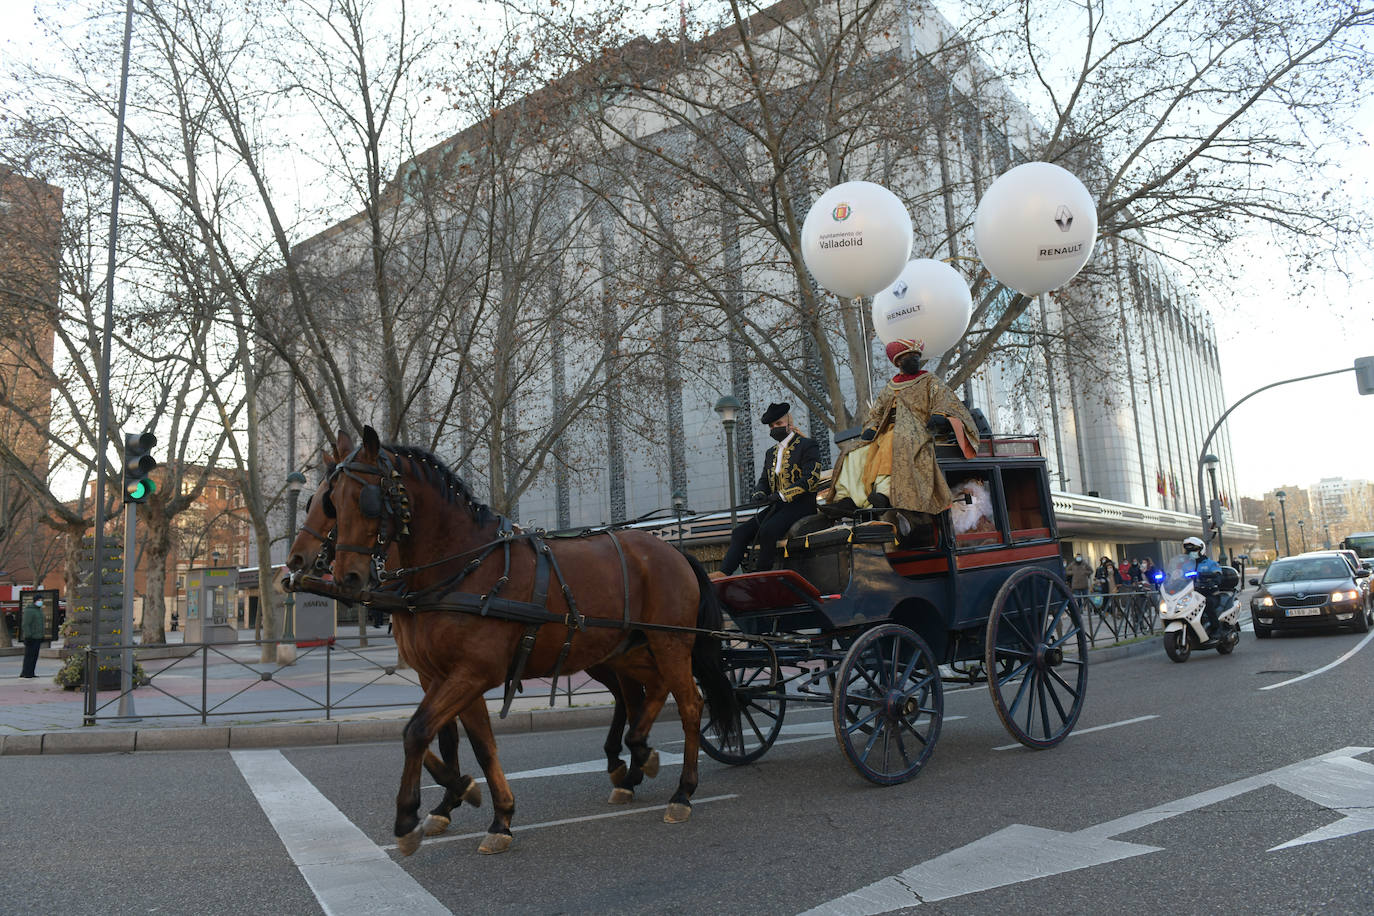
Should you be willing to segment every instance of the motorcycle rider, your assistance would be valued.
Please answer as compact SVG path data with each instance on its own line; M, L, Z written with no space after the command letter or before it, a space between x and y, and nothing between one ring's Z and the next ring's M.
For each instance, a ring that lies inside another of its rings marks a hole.
M1193 564L1192 569L1196 573L1195 587L1200 594L1204 595L1206 602L1203 613L1204 624L1209 634L1215 635L1218 621L1217 613L1220 597L1218 590L1221 578L1221 567L1214 561L1207 557L1205 552L1206 544L1200 537L1190 536L1183 541L1184 556Z

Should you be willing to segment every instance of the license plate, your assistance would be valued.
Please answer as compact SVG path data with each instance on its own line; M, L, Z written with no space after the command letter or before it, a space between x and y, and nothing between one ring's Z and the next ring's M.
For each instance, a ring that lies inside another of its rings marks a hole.
M1322 609L1319 607L1305 607L1303 608L1292 608L1286 610L1286 616L1292 617L1317 616L1321 614Z

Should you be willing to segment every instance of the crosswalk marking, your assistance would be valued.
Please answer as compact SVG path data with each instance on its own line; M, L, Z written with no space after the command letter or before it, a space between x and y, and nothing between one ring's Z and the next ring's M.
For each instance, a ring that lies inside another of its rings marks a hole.
M444 906L355 825L276 750L234 750L230 754L293 861L309 885L324 912L330 916L389 916L452 916Z

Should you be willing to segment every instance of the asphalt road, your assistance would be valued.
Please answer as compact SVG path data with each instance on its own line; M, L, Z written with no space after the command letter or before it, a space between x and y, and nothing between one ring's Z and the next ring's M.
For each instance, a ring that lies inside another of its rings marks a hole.
M790 707L784 736L757 764L730 769L704 757L693 817L681 826L660 821L679 769L668 764L629 807L608 807L599 729L504 736L499 749L517 797L516 842L509 853L487 858L475 852L491 808L463 809L448 832L405 859L388 846L402 750L393 744L295 749L0 758L8 861L0 910L19 913L599 913L773 914L894 912L947 913L1374 913L1374 639L1338 633L1256 641L1248 631L1232 657L1200 652L1180 666L1158 651L1094 667L1080 728L1059 747L1042 753L1011 747L982 687L947 692L944 727L932 761L915 781L892 788L871 786L850 769L834 741L826 708ZM655 746L668 753L681 749L677 723L665 721L655 730ZM463 770L476 770L464 743ZM425 789L425 809L440 790Z

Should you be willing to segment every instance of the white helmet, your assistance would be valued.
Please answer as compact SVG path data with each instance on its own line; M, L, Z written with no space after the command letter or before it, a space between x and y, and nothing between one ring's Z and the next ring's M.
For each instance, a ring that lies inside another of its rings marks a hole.
M1202 552L1205 548L1205 544L1202 539L1195 536L1190 536L1182 541L1182 547L1185 552Z

